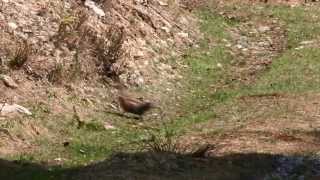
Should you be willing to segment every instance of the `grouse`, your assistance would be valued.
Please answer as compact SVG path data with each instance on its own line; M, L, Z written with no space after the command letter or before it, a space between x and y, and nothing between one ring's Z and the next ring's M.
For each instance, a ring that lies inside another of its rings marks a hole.
M148 102L140 101L140 100L128 97L127 97L120 95L118 98L120 106L124 111L130 113L141 116L146 112L152 108L152 103Z

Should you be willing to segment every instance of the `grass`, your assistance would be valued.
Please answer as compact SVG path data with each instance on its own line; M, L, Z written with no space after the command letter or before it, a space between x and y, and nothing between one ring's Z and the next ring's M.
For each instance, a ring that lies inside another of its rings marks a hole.
M267 14L271 15L278 18L283 21L283 23L287 26L288 30L288 48L293 48L297 47L300 42L302 41L315 39L319 37L320 27L319 23L320 18L318 15L320 11L316 7L312 7L308 8L299 6L290 8L291 7L276 6L272 6L268 8L267 9Z
M319 62L317 58L320 54L317 48L307 48L300 50L291 50L287 52L275 61L270 68L271 69L260 77L259 81L254 87L250 87L249 93L261 94L268 93L296 93L315 92L319 92L320 88L320 84L319 83L320 79L319 70L320 66Z
M18 44L14 53L13 52L13 56L9 62L9 67L11 67L13 69L18 69L22 68L22 67L29 59L33 52L33 50L31 46L28 41L23 41Z
M284 106L274 106L271 110L267 112L262 109L264 105L257 106L247 106L239 102L239 97L246 96L269 94L283 94L298 95L315 92L319 92L319 61L318 63L319 52L317 48L305 48L298 50L294 49L300 42L317 38L320 34L317 23L315 23L317 9L308 10L302 7L293 8L277 6L264 7L266 11L260 14L256 12L252 11L256 15L261 15L255 18L263 18L268 14L275 18L278 18L287 30L287 49L281 54L273 59L273 63L269 66L267 70L258 74L257 80L250 84L242 84L237 81L233 81L232 60L237 57L232 57L224 46L223 39L229 39L226 29L238 25L236 22L217 16L209 11L204 11L199 14L202 20L202 31L206 34L204 44L198 49L189 53L184 60L189 67L186 74L188 91L183 106L183 112L187 115L173 121L172 126L182 133L186 134L194 132L206 135L221 133L231 130L226 126L240 127L247 121L254 118L271 117L277 118L284 116L295 118L293 116L297 116ZM208 46L208 39L214 35L214 43L213 47ZM214 127L210 126L211 123L218 124L224 124L225 127L218 126ZM207 126L211 129L203 128ZM311 20L308 16L312 16Z

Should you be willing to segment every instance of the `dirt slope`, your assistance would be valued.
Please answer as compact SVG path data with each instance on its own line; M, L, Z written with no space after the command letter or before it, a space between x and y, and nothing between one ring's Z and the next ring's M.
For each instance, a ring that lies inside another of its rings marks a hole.
M0 73L9 76L18 87L13 89L4 83L0 82L0 101L11 104L15 103L25 106L33 113L32 119L38 119L43 115L50 117L64 115L73 116L73 105L78 109L78 114L84 119L106 109L107 105L114 103L117 93L114 89L113 84L120 83L129 87L135 87L145 89L140 96L150 97L154 93L170 90L175 86L174 80L182 78L168 62L166 58L179 56L182 50L196 45L196 41L201 37L197 27L197 21L192 14L188 12L182 4L156 0L150 1L128 0L98 1L84 1L70 0L64 1L40 0L2 0L0 14L0 50L1 64ZM26 121L27 117L14 114L10 114L2 117L4 126L14 120L20 119L23 124L14 123L16 127L9 131L16 136L16 131L22 131L22 137L14 137L19 142L27 139L26 145L40 134L50 134L51 130L47 129L43 124ZM21 143L7 142L6 148L13 150ZM148 87L162 87L154 92L150 91ZM152 101L157 101L160 97L155 96Z

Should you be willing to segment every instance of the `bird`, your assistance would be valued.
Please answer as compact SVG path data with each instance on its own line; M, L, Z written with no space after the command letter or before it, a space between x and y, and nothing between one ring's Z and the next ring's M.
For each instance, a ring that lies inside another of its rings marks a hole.
M154 105L150 102L145 102L141 100L125 96L121 95L119 95L118 98L119 104L123 111L137 115L141 117L143 114L150 110L153 106Z

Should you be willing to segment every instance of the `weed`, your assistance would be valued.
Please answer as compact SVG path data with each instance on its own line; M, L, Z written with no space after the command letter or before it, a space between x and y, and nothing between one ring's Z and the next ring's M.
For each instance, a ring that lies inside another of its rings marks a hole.
M53 37L55 41L55 46L58 47L61 45L59 44L63 42L67 43L68 47L71 48L76 48L78 44L76 41L78 40L83 24L85 23L88 18L88 17L84 10L80 9L76 11L75 10L74 14L70 14L63 16L63 17L60 22L59 26L58 31Z
M56 63L54 68L51 70L47 76L49 81L53 83L61 84L63 80L64 76L65 68L64 69L64 64L62 63Z
M185 153L185 149L182 148L177 141L178 137L176 132L171 128L170 130L166 125L165 127L159 130L154 130L146 129L148 133L149 138L145 140L142 141L142 147L147 150L152 152L159 153L163 153L168 152L180 154L178 153Z
M70 76L71 80L74 80L79 79L82 75L82 71L81 62L79 56L79 49L76 49L73 60L73 62L70 66L70 74L71 72Z
M105 129L102 124L101 122L96 121L93 121L89 122L85 124L85 128L89 131L104 131Z
M101 74L105 76L114 80L118 80L119 75L122 73L120 67L117 67L113 65L118 62L122 57L124 52L122 48L125 39L125 35L124 28L122 27L115 26L111 26L108 31L99 38L96 38L95 41L94 53L96 57L97 57L99 62L98 62L101 70Z
M31 156L27 154L21 154L16 162L19 164L24 165L22 164L27 164L33 161L34 160L33 156Z
M313 39L318 37L320 27L318 23L319 21L318 13L319 15L319 9L316 9L316 7L309 9L300 6L291 8L290 7L280 6L269 6L271 7L267 8L265 12L269 13L268 14L278 18L284 22L288 30L288 42L287 44L288 48L295 48L301 41Z
M32 53L32 48L30 44L26 41L21 42L15 51L13 56L11 60L9 62L9 66L14 69L19 69L28 61L30 56Z

